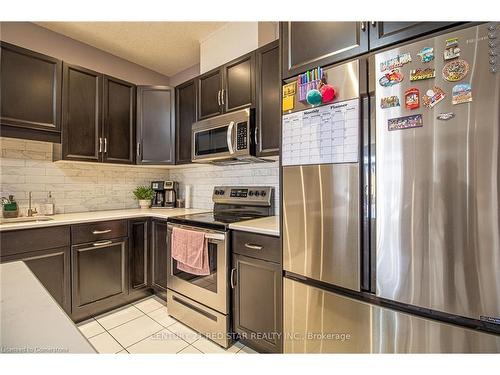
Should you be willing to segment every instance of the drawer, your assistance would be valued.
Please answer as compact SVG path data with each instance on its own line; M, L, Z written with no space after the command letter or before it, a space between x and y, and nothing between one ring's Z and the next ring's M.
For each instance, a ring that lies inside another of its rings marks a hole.
M232 231L232 252L238 254L254 258L280 263L282 258L281 253L281 247L280 238L276 237L240 231Z
M13 255L23 253L24 253L61 247L66 247L70 245L70 233L69 226L56 226L52 227L45 227L33 229L28 229L8 231L0 231L1 255L2 258Z
M74 225L71 226L71 234L72 244L78 244L90 242L94 242L99 240L116 238L121 237L127 237L128 235L127 220L116 220L114 221L106 221L89 223Z

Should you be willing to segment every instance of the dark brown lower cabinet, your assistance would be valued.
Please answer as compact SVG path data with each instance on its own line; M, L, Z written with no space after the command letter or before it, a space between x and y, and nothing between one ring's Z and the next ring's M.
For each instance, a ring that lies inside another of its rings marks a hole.
M130 293L144 288L148 286L149 271L148 262L149 256L148 252L149 244L148 238L149 232L149 221L146 219L138 219L136 220L129 220L129 289Z
M72 317L76 322L98 313L104 312L118 306L126 301L128 296L128 237L115 239L104 240L78 245L73 245L71 249L72 273Z
M167 221L153 220L152 223L151 250L151 286L159 296L166 300L167 282L167 264L168 260L167 251Z
M71 304L70 283L71 279L70 270L70 247L60 247L58 248L34 251L15 255L7 257L2 257L2 262L17 261L24 261L29 268L60 306L65 310L68 315L71 314ZM19 231L17 235L22 235Z
M281 353L282 299L282 269L280 264L240 255L233 254L233 268L231 274L231 283L233 290L233 324L234 332L240 336L240 340L246 345L260 352Z

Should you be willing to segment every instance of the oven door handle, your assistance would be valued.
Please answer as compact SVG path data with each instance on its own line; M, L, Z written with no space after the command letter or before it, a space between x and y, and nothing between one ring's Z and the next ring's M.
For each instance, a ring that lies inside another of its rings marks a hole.
M234 121L231 121L229 124L227 132L227 144L229 151L230 154L234 154L233 144L232 137L233 139L233 135Z
M224 241L225 239L225 235L223 234L205 233L205 237L206 239L210 239Z

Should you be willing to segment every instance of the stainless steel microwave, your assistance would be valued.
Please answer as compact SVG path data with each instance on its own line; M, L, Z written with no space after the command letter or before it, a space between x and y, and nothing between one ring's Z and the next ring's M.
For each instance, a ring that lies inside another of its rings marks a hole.
M255 157L255 153L256 149L254 140L255 130L255 110L250 108L215 117L197 122L192 124L192 162L203 163L228 164L251 162L264 160Z

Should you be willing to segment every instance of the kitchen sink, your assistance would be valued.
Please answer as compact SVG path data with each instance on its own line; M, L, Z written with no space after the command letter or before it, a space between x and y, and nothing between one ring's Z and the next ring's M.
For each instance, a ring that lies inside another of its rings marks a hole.
M31 217L27 217L7 218L1 218L0 220L0 224L14 223L31 222L47 221L54 220L52 217L44 216L35 216Z

